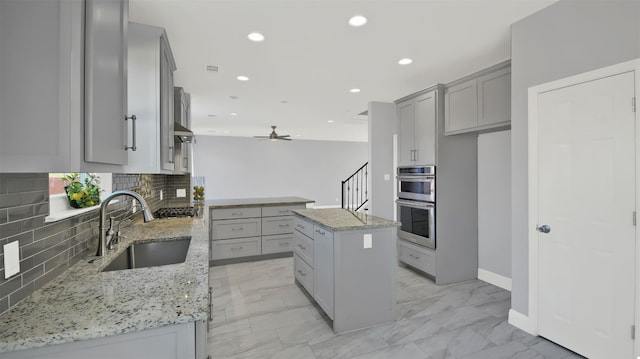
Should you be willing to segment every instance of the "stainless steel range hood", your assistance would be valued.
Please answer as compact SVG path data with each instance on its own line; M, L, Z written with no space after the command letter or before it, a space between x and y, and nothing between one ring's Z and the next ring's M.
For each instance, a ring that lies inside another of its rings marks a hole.
M176 122L175 124L174 122L174 132L175 138L181 142L186 143L194 143L195 141L195 136L193 132L187 128Z

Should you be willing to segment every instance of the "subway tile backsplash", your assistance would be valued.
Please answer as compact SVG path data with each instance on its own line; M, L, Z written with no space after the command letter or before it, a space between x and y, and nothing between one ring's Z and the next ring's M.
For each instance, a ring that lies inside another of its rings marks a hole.
M48 173L0 173L0 315L33 292L53 279L94 250L97 244L98 211L94 211L51 223L44 223L45 218L49 212ZM113 174L112 191L126 189L136 191L142 195L153 211L162 207L190 205L190 175L120 174ZM19 240L20 254L20 274L4 280L4 255L2 245ZM115 207L115 211L129 208L132 199L127 198ZM176 188L186 188L187 198L176 198ZM160 200L160 189L164 194L164 199Z

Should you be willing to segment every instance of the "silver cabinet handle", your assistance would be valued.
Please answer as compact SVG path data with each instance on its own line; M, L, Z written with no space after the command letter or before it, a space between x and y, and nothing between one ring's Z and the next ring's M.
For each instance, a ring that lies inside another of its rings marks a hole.
M316 232L322 235L324 235L327 233L321 230L318 230L317 228Z
M213 319L212 308L213 310L212 297L212 287L209 287L208 293L209 303L209 321L212 321Z
M241 212L234 212L230 214L233 216L242 216L243 213Z
M297 227L304 229L305 227L305 226L298 224L297 223Z
M550 226L545 224L537 227L537 231L541 233L550 233L551 228L550 227Z
M291 243L289 242L281 242L280 241L279 246L287 246Z
M234 227L230 230L234 231L238 231L243 230L243 227Z
M413 255L414 254L409 254L409 256L415 259L419 259L421 257L417 256Z
M175 155L174 152L175 151L173 146L169 146L170 154L169 161L167 162L171 163L175 163L174 156Z
M131 115L133 116L125 116L125 121L129 120L129 118L132 122L132 146L129 146L125 145L125 151L131 149L132 151L136 151L137 150L136 141L136 119L137 119L136 115Z
M289 227L289 224L279 224L279 227Z
M297 271L300 275L304 277L305 275L306 277L306 273L302 272L304 271L298 270Z
M290 211L288 210L279 210L279 213L287 213Z
M238 250L242 250L243 247L241 246L237 247L232 247L231 248L230 247L231 251Z
M298 247L302 249L302 250L306 250L306 247L300 244L298 244Z

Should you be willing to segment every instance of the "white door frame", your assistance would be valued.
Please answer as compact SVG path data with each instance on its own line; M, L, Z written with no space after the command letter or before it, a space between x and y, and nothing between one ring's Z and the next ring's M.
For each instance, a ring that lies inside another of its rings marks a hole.
M584 73L529 88L528 93L528 222L528 244L529 254L528 258L529 300L528 312L527 331L534 335L538 335L538 241L537 222L538 206L538 95L545 92L622 73L635 71L635 95L640 94L640 59L637 59ZM636 225L635 234L636 245L635 268L635 322L636 328L640 333L640 256L639 231ZM636 151L635 155L636 163L636 208L640 200L640 148L640 130L637 124L638 116L636 110L635 117L636 122L635 131ZM635 356L640 356L640 340L635 339L634 344Z

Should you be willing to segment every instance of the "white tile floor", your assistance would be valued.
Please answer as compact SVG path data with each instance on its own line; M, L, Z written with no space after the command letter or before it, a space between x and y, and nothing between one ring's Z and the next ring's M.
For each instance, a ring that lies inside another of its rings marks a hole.
M437 286L431 280L403 267L398 267L397 296L397 322L337 336L332 331L321 312L294 282L292 258L285 258L218 266L210 268L213 290L213 320L210 327L208 342L211 358L307 359L371 359L396 358L401 359L424 358L474 358L565 359L581 357L545 339L532 336L508 324L507 315L510 305L510 292L478 280L474 280L445 286Z

